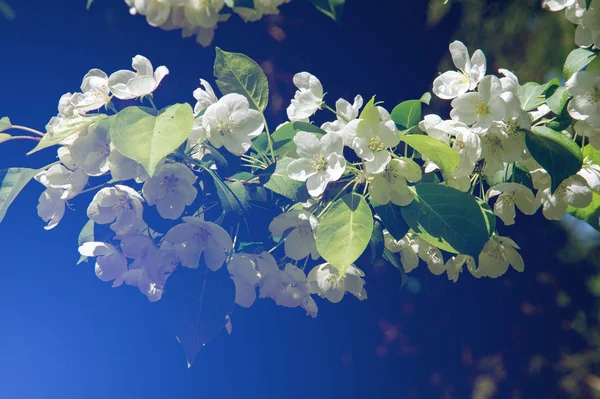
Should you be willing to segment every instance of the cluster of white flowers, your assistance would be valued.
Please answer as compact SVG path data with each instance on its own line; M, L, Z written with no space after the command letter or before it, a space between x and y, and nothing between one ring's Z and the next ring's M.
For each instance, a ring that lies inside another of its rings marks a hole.
M543 5L552 11L560 11L565 10L565 17L571 22L576 25L575 42L579 47L591 47L595 49L600 48L600 0L592 0L587 4L588 0L543 0Z
M242 82L235 78L232 84L215 68L223 94L220 98L205 79L194 92L195 105L181 104L158 111L130 106L122 118L112 100L150 99L169 70L162 65L155 70L149 60L139 55L133 58L133 71L121 70L110 75L93 68L84 78L79 93L63 95L42 139L43 148L58 144L58 161L33 176L46 188L39 199L38 213L50 230L59 224L69 204L79 194L96 191L87 208L88 226L106 231L101 242L94 234L80 235L80 255L95 258L95 273L102 281L135 286L152 302L162 298L168 279L178 268L207 269L206 273L229 273L235 287L235 304L248 308L258 298L270 298L279 306L302 309L315 318L318 311L315 295L337 304L348 292L360 300L366 299L363 265L369 253L372 261L383 258L409 274L423 261L430 272L456 282L464 267L475 277L501 277L510 267L521 272L525 268L515 241L496 232L496 217L506 225L514 225L518 211L529 216L540 210L547 219L559 220L575 208L586 208L600 191L600 165L593 149L600 150L600 72L575 70L564 87L552 86L563 100L553 108L544 87L531 82L522 86L513 72L500 68L499 76L488 74L485 54L479 49L471 56L463 43L455 40L449 48L456 70L444 72L432 82L435 96L452 102L449 120L433 114L412 118L428 96L400 104L390 113L373 99L336 100L335 109L327 105L321 81L306 71L293 76L297 90L287 110L288 121L271 134L264 115L264 99L268 98L267 78L258 65L241 54L227 53L246 74L254 73L252 87L234 92ZM126 0L133 9L146 16L150 25L183 29L185 34L211 37L226 1ZM597 2L546 0L546 7L578 15L578 38L591 37L583 46L598 46ZM255 238L248 221L254 206L272 211L265 237ZM232 8L248 19L275 12L284 1L255 0L255 10ZM441 215L450 207L459 207L471 204L481 223L462 215ZM457 233L471 227L482 235L474 247ZM540 127L552 135L540 152L533 142ZM311 120L322 109L335 115L318 127ZM422 206L428 190L448 201ZM563 164L549 163L554 151L568 153ZM90 113L104 107L117 115ZM400 216L412 228L400 231ZM566 125L554 123L560 114L569 121ZM102 184L88 188L89 180L99 178ZM147 216L154 209L161 220ZM515 178L517 168L525 177Z
M196 41L204 47L209 46L213 40L218 23L226 21L230 18L231 14L222 12L226 5L231 11L237 14L246 22L257 21L265 15L279 15L279 6L292 0L253 0L253 8L235 6L237 1L231 0L124 0L130 8L131 15L139 14L145 16L148 24L154 27L160 27L165 30L182 30L182 38L196 36Z

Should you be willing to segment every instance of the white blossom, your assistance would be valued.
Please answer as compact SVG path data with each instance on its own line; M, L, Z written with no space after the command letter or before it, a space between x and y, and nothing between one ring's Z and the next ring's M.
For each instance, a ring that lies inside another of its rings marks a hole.
M97 192L87 210L87 216L97 224L110 224L111 230L118 234L123 235L133 231L145 228L145 224L142 219L143 207L142 205L143 199L137 192L128 186L120 185L116 185L113 187L104 188Z
M169 17L172 0L126 0L127 4L134 9L129 12L138 13L147 17L146 18L148 24L154 27L163 25Z
M494 214L499 217L503 221L505 225L513 225L516 214L515 211L515 204L520 211L527 215L534 215L539 207L539 203L533 194L530 189L520 184L509 182L504 182L496 185L489 189L486 196L489 198L498 197L494 205Z
M143 166L137 162L125 156L118 151L112 143L110 145L110 153L107 159L110 172L114 180L123 181L133 179L138 183L142 183L149 179L149 176Z
M299 260L311 255L312 259L318 259L320 255L316 249L315 233L318 222L316 218L309 212L301 210L291 210L275 217L269 225L269 230L276 240L284 239L284 249L286 256L294 260ZM284 233L289 230L289 232L284 238Z
M254 257L243 254L234 254L231 258L227 266L227 268L235 285L236 294L235 297L235 303L246 308L250 307L254 302L256 298L256 288L261 278L261 275L257 268L257 263Z
M499 78L489 75L482 79L478 86L478 92L465 93L460 95L452 101L451 105L453 108L450 113L451 118L464 123L468 125L485 131L491 126L494 121L501 121L505 118L506 112L506 104L501 96L502 92L502 86Z
M37 208L38 215L43 221L48 223L43 229L50 230L57 226L64 215L66 202L61 198L62 190L54 188L48 188L39 197Z
M373 199L380 205L384 205L390 202L399 206L405 206L412 202L414 195L407 185L407 181L414 182L420 181L422 176L421 167L408 157L402 157L390 161L383 172L374 176L371 182L370 189L370 193Z
M110 101L110 91L108 85L108 76L102 71L98 69L91 69L84 77L81 87L82 93L77 93L72 96L70 100L75 110L80 113L84 113L90 111L95 110L107 105Z
M455 41L450 44L449 48L454 64L460 71L447 71L435 79L433 83L433 92L439 97L443 99L452 99L475 88L485 75L486 69L486 61L485 56L481 50L476 50L471 58L465 45L459 41Z
M415 269L419 263L419 256L418 254L419 250L418 241L411 238L407 235L398 241L386 230L384 230L384 247L393 253L399 253L401 262L405 272L408 273Z
M596 71L592 72L585 71L581 71L575 73L566 83L566 87L568 91L573 97L567 107L569 113L574 119L583 120L596 129L600 128L600 72Z
M314 76L307 72L296 73L293 79L293 83L298 89L295 94L295 96L287 110L287 114L290 121L306 121L320 109L323 102L324 93L321 82Z
M323 263L314 267L309 273L307 278L310 291L312 294L316 294L334 303L341 301L347 291L361 300L367 299L367 294L364 288L364 273L354 265L349 265L343 273L335 267L327 263Z
M123 274L127 271L127 261L124 255L116 248L113 245L102 242L88 242L81 245L78 250L82 256L92 257L96 257L95 270L96 276L101 280L106 282L120 279Z
M355 136L351 142L351 146L360 158L364 161L366 172L375 174L382 172L391 159L390 153L387 149L397 146L400 140L398 134L395 124L391 119L389 114L381 107L377 107L378 114L378 118L370 119L360 119L356 125Z
M155 71L150 61L145 57L137 54L132 61L132 66L135 72L127 70L120 70L114 73L109 77L108 84L115 97L124 100L136 98L151 95L158 86L162 80L170 71L164 66L159 66Z
M202 118L202 126L210 142L214 147L219 148L223 146L232 154L239 155L246 153L251 146L251 140L262 132L264 127L263 119L260 112L249 108L249 104L247 98L239 94L231 93L224 96L215 103L208 106Z
M309 194L314 197L320 196L325 190L329 182L338 180L344 174L346 163L343 153L343 141L341 137L334 133L328 133L319 139L314 134L306 132L298 132L294 137L294 142L296 145L297 152L300 158L296 159L289 163L287 171L290 178L297 181L306 181Z
M209 222L205 222L202 218L196 217L183 217L184 223L179 224L170 229L164 237L164 241L173 244L173 248L180 260L182 265L189 268L199 268L201 255L203 255L204 262L209 269L215 271L219 269L225 261L227 252L232 249L233 245L232 241L229 235L223 228L216 224Z
M583 11L575 32L575 43L581 47L586 47L591 46L593 50L600 48L600 1L596 0L592 0L589 9Z
M576 0L543 0L543 6L548 8L551 11L560 11L575 4Z
M80 133L73 143L70 149L70 153L71 157L78 167L90 176L99 176L104 174L109 171L109 163L108 159L110 152L110 142L109 127L101 121L91 125L86 129Z
M592 190L596 192L600 192L600 166L592 159L588 156L586 156L583 161L583 165L581 169L577 174L585 179L587 184Z
M354 100L353 104L351 104L343 98L338 99L336 102L336 120L332 122L326 122L320 127L327 132L340 132L347 126L349 122L357 119L359 115L359 111L364 102L362 96L357 95Z
M455 139L452 144L452 148L457 152L460 157L460 161L459 163L452 173L456 179L467 177L471 174L477 162L482 157L482 146L480 137L467 127L458 126L454 130Z
M84 171L79 169L72 171L60 164L56 164L47 169L36 174L34 178L47 188L57 189L61 190L60 198L64 200L71 199L80 193L88 182L88 177Z
M149 205L156 205L158 212L162 218L174 220L177 219L182 215L185 208L193 203L197 195L197 189L193 186L197 178L191 170L184 165L179 163L166 163L159 167L153 177L149 178L144 184L142 191L144 197Z
M563 181L552 194L549 187L542 189L537 192L537 199L541 202L543 215L550 220L559 220L563 218L567 210L568 205L578 208L584 208L590 204L592 200L592 193L585 179L579 175L574 175Z
M193 95L197 102L194 107L194 115L198 116L209 107L209 106L218 102L218 99L211 85L205 79L200 79L200 85L202 86L194 90Z
M580 136L584 136L587 137L591 146L600 151L600 128L595 128L590 125L587 121L579 120L574 125L575 133Z
M507 237L498 236L494 236L485 244L483 249L479 256L478 269L471 273L480 277L487 277L496 278L506 273L510 264L516 270L520 272L524 272L524 265L522 257L516 250L520 248L513 240Z

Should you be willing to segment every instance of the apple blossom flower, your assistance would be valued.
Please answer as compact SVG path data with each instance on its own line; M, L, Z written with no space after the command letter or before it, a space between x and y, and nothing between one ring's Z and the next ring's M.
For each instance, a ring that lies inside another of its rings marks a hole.
M141 15L146 16L146 19L149 25L155 27L163 25L169 17L171 9L172 0L126 0L125 2L132 8L131 13L138 13Z
M377 107L379 114L379 118L375 120L360 119L356 125L355 135L351 143L351 146L359 157L365 162L365 168L368 173L376 174L382 172L391 159L390 153L387 149L397 146L400 141L396 127L388 112L381 107Z
M580 120L574 123L574 127L575 133L580 136L584 136L587 137L591 146L600 151L600 128L595 128L590 125L587 121Z
M49 223L43 228L46 230L50 230L57 226L64 215L66 202L62 197L62 190L55 188L48 188L39 197L37 208L38 215L43 221Z
M577 174L585 179L587 184L592 190L596 192L600 192L600 166L596 163L589 157L585 157L583 161L583 165L581 169Z
M85 113L89 111L96 110L107 105L110 101L110 91L108 85L108 76L102 71L98 69L91 69L84 77L81 87L82 93L75 93L70 100L75 110L80 113Z
M295 94L295 96L287 110L287 114L290 121L307 121L317 110L321 109L324 95L322 84L316 77L307 72L296 73L293 79L293 83L298 89Z
M309 194L314 197L320 196L325 190L328 183L340 179L344 172L346 165L346 161L343 155L343 142L341 137L334 133L328 133L319 139L314 134L306 132L298 132L294 137L294 142L297 148L297 152L300 158L296 159L289 163L287 171L290 178L297 181L306 181Z
M543 0L543 6L548 8L551 11L560 11L575 4L576 0Z
M575 32L575 42L578 46L583 47L591 46L592 49L596 49L600 48L600 1L596 0L592 0L589 8L583 11Z
M412 239L407 235L398 241L386 230L384 230L384 247L393 253L400 253L400 260L406 273L409 273L417 267L419 263L419 257L418 253L419 249L417 240Z
M579 175L574 175L561 182L552 195L549 187L541 189L537 192L537 200L541 202L543 215L550 220L559 220L563 218L567 210L568 205L578 208L584 208L590 204L592 200L592 193L585 179Z
M170 71L164 66L159 66L155 71L150 61L145 57L137 54L132 61L132 67L136 72L125 70L120 70L114 73L109 77L108 84L110 89L115 97L124 100L146 96L152 94L156 89L162 80Z
M208 106L202 118L202 127L205 131L209 141L214 147L219 148L223 146L231 153L238 156L244 154L250 149L252 138L256 137L263 131L264 125L263 117L259 111L249 108L249 104L247 98L239 94L231 93L224 96L215 103Z
M520 184L509 182L504 182L496 185L490 188L486 195L489 198L498 197L494 205L494 214L500 218L506 226L514 224L515 215L515 204L520 211L527 215L531 215L535 214L540 205L533 194L530 189Z
M479 84L477 92L473 92L461 94L452 101L451 105L453 108L450 113L451 118L484 131L488 129L494 121L501 121L505 118L506 112L506 104L501 96L502 92L502 86L499 78L492 75L488 75L483 78Z
M521 249L511 238L505 237L495 235L485 244L482 251L479 256L478 265L478 269L473 273L480 276L485 277L497 278L506 273L510 264L516 270L520 272L524 272L524 265L522 257L515 249Z
M256 298L256 287L261 279L261 275L257 268L256 260L251 256L244 254L234 254L227 265L227 268L235 285L236 294L235 297L235 303L246 308L250 307L254 302Z
M113 187L104 188L97 192L87 209L87 216L97 224L110 224L110 228L116 233L122 235L145 228L145 224L142 217L143 209L142 203L144 200L137 192L128 186L120 185L116 185Z
M374 200L379 204L384 205L390 202L399 206L406 206L412 202L414 195L412 191L408 188L407 181L413 182L418 182L422 177L421 167L408 157L402 157L397 159L392 159L387 165L382 173L374 175L370 187L369 192Z
M176 254L179 258L183 266L190 268L198 268L200 264L200 259L203 254L204 262L210 270L215 271L219 269L225 261L227 253L234 246L229 235L223 228L216 224L209 222L205 222L202 218L196 217L183 217L184 223L179 224L171 228L164 237L164 241L172 244Z
M577 120L583 120L596 129L600 128L600 72L596 71L592 72L584 71L579 71L574 74L566 83L565 87L573 97L566 107L571 117Z
M311 255L312 259L317 260L320 256L316 248L315 233L318 222L316 218L309 212L301 210L291 210L275 217L269 225L269 229L275 240L285 239L284 248L286 256L294 260L299 260ZM284 233L289 230L288 234L284 237Z
M124 255L116 248L113 245L102 242L88 242L81 245L78 249L80 254L87 257L96 257L95 270L96 276L101 280L106 282L120 279L123 274L127 271L127 261Z
M109 130L110 126L101 121L88 126L85 130L80 133L71 146L70 151L71 157L78 167L90 176L99 176L104 174L109 171L109 163L108 159L110 152L110 139Z
M367 299L367 294L364 288L365 281L362 278L365 274L354 265L349 265L343 273L335 267L327 263L323 263L314 267L307 276L309 289L311 294L317 294L333 303L339 303L342 299L347 291L361 300Z
M453 131L455 138L452 144L452 148L457 152L460 157L459 163L452 173L453 177L459 179L470 176L477 162L482 157L482 146L480 136L467 127L456 127Z
M353 104L351 104L343 98L338 99L336 102L336 120L332 122L326 122L320 127L327 132L340 132L346 127L349 122L357 119L359 115L359 111L364 102L362 96L357 95L354 100Z
M47 188L61 189L60 198L65 200L73 198L80 193L88 182L88 176L83 170L79 169L72 171L60 164L56 164L45 170L40 172L33 177Z
M143 195L149 205L156 205L158 212L162 218L174 220L177 219L183 214L185 207L191 205L194 201L198 193L194 185L197 179L193 172L187 167L180 163L166 163L157 168L156 173L144 183L142 190Z
M198 117L198 116L210 106L218 102L218 99L211 85L205 79L200 79L200 85L202 86L194 90L193 96L197 101L194 107L194 115Z
M471 58L465 45L459 41L455 41L450 44L449 48L454 64L460 71L448 71L437 77L433 83L433 92L439 97L443 99L452 99L475 88L485 75L486 69L486 61L485 56L481 50L476 50Z

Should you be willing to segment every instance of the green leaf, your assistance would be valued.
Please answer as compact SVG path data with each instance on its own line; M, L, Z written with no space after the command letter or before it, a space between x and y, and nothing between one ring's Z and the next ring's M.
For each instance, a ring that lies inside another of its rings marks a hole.
M528 131L526 135L526 146L533 157L549 174L551 178L551 192L554 192L561 182L579 171L582 165L582 154L576 143L563 134L543 126L533 126L531 132Z
M590 50L581 48L577 48L572 51L568 56L565 62L563 69L563 74L566 80L571 78L573 74L581 70L594 60L598 53Z
M78 236L78 246L80 246L87 242L91 242L95 241L95 225L94 221L90 219L84 226L80 232ZM88 260L88 257L81 255L79 261L78 259L77 265Z
M40 170L37 170L25 168L10 168L8 169L0 170L0 222L3 220L9 207L20 192L28 183Z
M230 8L244 8L255 9L255 5L254 0L225 0L225 4Z
M269 166L260 176L260 181L263 186L272 191L296 202L303 202L311 198L307 191L305 182L301 182L293 180L287 175L287 166L294 160L291 158L283 158L275 164Z
M418 100L427 105L429 105L432 97L430 92L426 92L421 96L422 97Z
M2 132L11 128L12 128L12 125L8 117L4 117L0 119L0 132Z
M382 256L383 259L392 265L400 271L401 275L401 284L400 289L404 286L408 280L408 277L404 269L404 268L399 259L399 255L393 253L387 249L384 249Z
M9 134L3 133L0 133L0 143L2 143L11 139L13 137Z
M321 219L316 232L316 241L317 249L325 260L342 271L358 259L368 246L373 230L373 217L370 209L363 196L356 193L350 193L337 200Z
M587 207L583 208L575 208L571 206L568 206L567 212L571 215L583 221L584 221L597 230L600 231L600 226L599 222L600 218L600 196L597 192L592 192L592 201Z
M518 92L518 97L521 103L523 111L530 111L542 105L545 101L545 94L550 88L561 85L558 79L554 79L544 85L539 84L534 82L530 82L523 85L519 87Z
M247 98L251 107L262 112L266 109L268 102L269 89L267 78L260 66L250 58L243 54L226 52L216 46L216 56L214 64L214 74L217 78L216 83L223 94L236 93L243 95Z
M369 241L368 248L370 252L370 259L371 263L373 263L382 256L385 247L384 244L383 226L381 222L375 219L374 221L373 230L371 237Z
M168 329L176 338L183 348L189 368L197 355L204 346L221 332L230 320L229 315L234 311L235 291L235 286L225 266L216 271L212 271L203 266L197 269L179 268L170 275L165 286L164 293L160 301L161 313Z
M271 136L273 141L273 147L276 154L281 158L289 157L296 158L296 146L293 139L296 134L301 131L312 133L316 135L319 138L327 133L314 124L302 122L288 122L279 127ZM266 132L256 139L254 143L255 149L265 153L267 150L267 145Z
M398 240L402 239L408 232L410 228L406 223L401 213L401 207L389 202L385 205L378 205L371 197L370 201L373 206L374 210L377 215L382 220L383 226L387 229L391 236Z
M414 134L405 135L399 134L400 140L406 143L420 153L433 161L441 170L445 180L450 180L452 171L457 167L460 162L460 157L456 151L455 151L446 144L432 137L426 135Z
M70 118L62 119L58 124L54 126L52 134L48 131L34 149L33 149L26 154L30 155L43 149L56 145L72 136L81 132L93 123L97 122L109 116L102 114L96 114L92 115L88 115L84 116L76 115Z
M363 108L359 116L359 119L362 119L373 125L380 123L381 118L379 112L375 103L375 96L373 96L367 104Z
M346 0L312 0L315 7L330 18L339 23L341 19L344 4Z
M558 87L554 90L549 90L546 94L546 103L555 115L560 115L564 109L568 100L569 100L570 96L566 88L564 87Z
M193 111L188 103L175 104L159 111L157 117L146 108L133 106L124 109L118 113L110 129L111 140L119 152L142 165L150 176L154 175L158 163L166 156L177 149L187 138L192 128L193 122Z
M473 196L450 187L434 184L419 184L411 188L415 194L415 198L411 204L402 208L402 215L409 226L425 241L445 251L469 255L477 257L490 236L490 227L491 221L487 219L483 209Z
M396 125L405 129L409 129L415 126L417 126L421 118L421 114L422 100L408 100L410 101L405 101L399 104L392 110L391 114L391 118L396 124Z
M89 10L90 9L92 4L93 4L94 0L87 0L86 9L87 10Z
M249 195L243 184L239 182L223 182L219 176L212 170L206 167L202 166L205 171L210 174L213 179L222 208L227 213L232 212L242 216L247 214Z

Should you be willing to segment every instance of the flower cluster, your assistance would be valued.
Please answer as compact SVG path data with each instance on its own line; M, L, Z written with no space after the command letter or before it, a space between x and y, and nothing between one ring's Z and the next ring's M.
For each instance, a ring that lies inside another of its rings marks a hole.
M232 14L223 12L225 6L229 7L233 13L237 14L246 22L256 21L267 15L279 15L279 6L292 0L253 0L253 8L235 6L237 2L230 0L124 0L130 8L131 15L139 14L145 16L149 25L167 30L176 30L181 29L183 38L195 36L198 43L205 47L212 43L218 23L227 21Z
M574 39L576 44L581 47L591 47L595 49L600 48L600 1L596 0L591 0L591 2L587 0L543 0L543 5L552 11L560 11L565 10L565 17L571 22L577 26Z
M31 152L58 145L58 161L38 171L22 168L10 168L11 178L0 186L0 205L5 209L23 186L32 177L46 187L39 199L38 212L49 230L57 226L78 195L95 192L87 207L88 222L79 238L79 254L95 259L95 272L99 280L135 286L151 301L159 301L169 289L169 278L181 268L200 269L206 276L224 274L235 289L230 305L251 306L257 298L270 298L279 306L301 308L313 318L318 314L317 296L338 303L349 293L360 300L368 298L363 277L373 263L383 261L399 269L403 274L412 272L423 262L430 272L456 282L464 267L475 277L497 278L512 268L522 273L524 266L517 243L497 231L517 221L517 210L528 216L540 210L547 219L559 220L569 213L599 228L600 184L600 73L584 69L579 61L563 87L557 78L543 85L532 82L522 84L514 73L501 68L498 75L488 74L485 54L479 49L471 56L465 44L455 40L449 47L456 69L442 73L433 81L433 93L452 107L448 118L421 112L432 96L427 92L420 100L404 101L389 111L373 98L366 102L359 94L351 102L339 98L333 107L327 104L321 80L304 71L293 78L297 90L287 110L288 121L271 131L264 114L269 96L266 76L257 63L243 55L217 49L217 56L228 61L227 72L218 61L214 70L221 95L204 79L193 93L195 104L177 104L157 110L151 97L169 70L162 65L155 70L147 59L138 55L133 60L133 71L124 70L108 75L95 68L84 77L80 93L63 95L45 134L25 127L39 143ZM141 1L129 2L153 24L171 26L175 17L187 22L183 29L213 28L224 2ZM131 106L118 111L113 99L129 100L148 99L153 108ZM578 6L575 1L546 1L552 10ZM2 118L0 131L22 128ZM267 13L282 3L261 1ZM219 327L231 326L230 314L224 314ZM320 111L330 116L317 124ZM583 14L594 13L595 0ZM583 30L591 25L582 17ZM88 187L94 178L101 184Z

